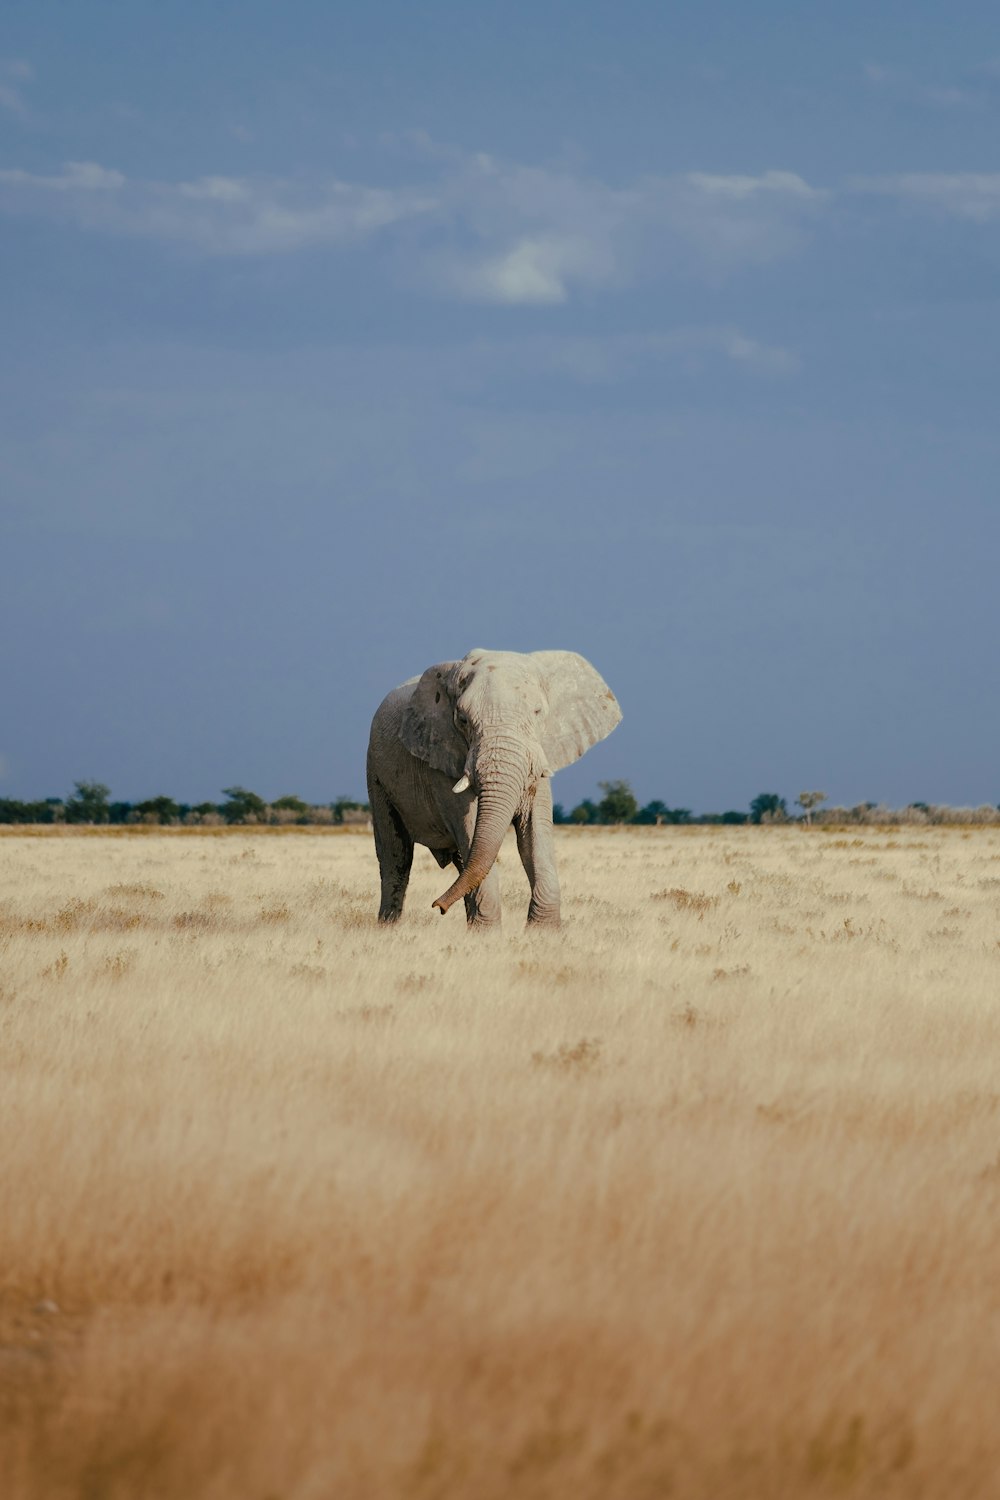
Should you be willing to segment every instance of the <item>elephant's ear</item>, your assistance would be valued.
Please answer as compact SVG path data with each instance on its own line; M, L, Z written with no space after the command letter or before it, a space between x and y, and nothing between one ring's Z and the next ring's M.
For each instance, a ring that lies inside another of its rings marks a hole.
M566 651L542 651L531 653L531 659L539 671L549 704L549 711L540 737L549 765L549 770L553 772L579 759L590 747L610 734L623 717L617 700L600 674L579 654Z
M447 678L457 663L445 662L427 669L416 684L410 701L403 713L399 733L400 740L412 754L432 767L456 778L461 777L469 749L453 723L453 705L447 689Z

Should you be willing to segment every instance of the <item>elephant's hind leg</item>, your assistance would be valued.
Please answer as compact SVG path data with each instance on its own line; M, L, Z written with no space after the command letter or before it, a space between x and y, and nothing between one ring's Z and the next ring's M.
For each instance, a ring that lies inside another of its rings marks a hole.
M389 801L381 787L375 782L369 789L374 835L381 880L381 895L378 919L380 923L394 923L401 916L412 864L414 844L399 814Z

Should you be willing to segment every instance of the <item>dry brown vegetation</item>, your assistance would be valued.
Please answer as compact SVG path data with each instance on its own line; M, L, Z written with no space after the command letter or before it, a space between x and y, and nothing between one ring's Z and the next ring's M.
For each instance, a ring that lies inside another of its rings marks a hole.
M504 851L505 934L481 939L430 910L442 872L419 850L405 923L376 930L376 869L369 838L292 835L0 836L0 1033L3 1115L0 1191L0 1475L6 1500L267 1500L544 1497L987 1496L1000 1472L1000 1080L1000 830L824 831L793 828L559 831L565 920L558 934L522 930L527 888L512 849Z

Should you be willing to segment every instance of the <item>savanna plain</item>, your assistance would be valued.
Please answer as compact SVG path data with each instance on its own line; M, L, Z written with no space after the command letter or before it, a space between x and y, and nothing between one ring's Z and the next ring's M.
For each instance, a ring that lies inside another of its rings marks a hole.
M528 889L511 843L503 850L504 933L480 936L429 909L443 874L419 849L403 923L376 928L376 865L369 835L315 831L89 831L0 835L0 1475L7 1500L366 1500L370 1497L656 1500L660 1497L989 1496L1000 1492L1000 837L998 829L558 829L565 923L557 933L523 929Z

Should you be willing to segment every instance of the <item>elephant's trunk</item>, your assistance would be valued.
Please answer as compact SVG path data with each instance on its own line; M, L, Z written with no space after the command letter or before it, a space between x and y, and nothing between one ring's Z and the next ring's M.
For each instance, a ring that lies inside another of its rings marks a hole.
M449 889L432 904L444 914L458 901L475 891L490 872L516 812L526 796L531 775L532 759L530 748L523 740L493 737L488 745L482 745L477 756L477 780L480 786L475 827L470 853L464 869Z

